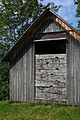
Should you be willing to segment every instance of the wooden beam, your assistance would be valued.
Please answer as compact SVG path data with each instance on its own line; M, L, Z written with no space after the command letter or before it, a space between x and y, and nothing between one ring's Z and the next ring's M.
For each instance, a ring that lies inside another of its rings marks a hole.
M42 39L32 41L35 42L46 41L58 40L66 40L66 38L53 38L51 39Z
M58 31L54 32L50 32L40 33L32 33L33 36L34 34L35 36L38 35L50 35L61 34L65 34L67 32L65 31ZM30 35L31 35L31 34L30 34Z
M66 99L60 99L62 98L58 99L49 99L39 98L35 98L35 100L39 100L48 101L61 102L66 102Z
M56 21L57 22L67 30L65 31L70 33L70 35L72 35L75 39L80 40L80 35L73 29L63 21L59 18L57 16Z

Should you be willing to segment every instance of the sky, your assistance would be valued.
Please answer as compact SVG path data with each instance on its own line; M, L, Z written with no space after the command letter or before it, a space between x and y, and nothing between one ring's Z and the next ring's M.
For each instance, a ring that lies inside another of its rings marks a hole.
M75 28L77 27L77 22L80 18L75 18L76 11L75 13L76 9L76 7L78 6L74 5L74 0L44 0L44 2L42 3L47 4L49 2L53 2L57 5L61 5L63 6L59 9L58 14L60 16L66 21L70 24ZM39 1L40 3L40 0Z

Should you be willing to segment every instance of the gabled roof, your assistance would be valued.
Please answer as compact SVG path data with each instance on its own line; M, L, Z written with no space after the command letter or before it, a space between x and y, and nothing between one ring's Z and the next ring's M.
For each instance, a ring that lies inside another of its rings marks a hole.
M64 29L65 27L65 30L71 34L75 39L80 40L80 34L68 23L57 14L56 13L51 11L50 9L46 9L35 21L24 33L21 37L11 49L10 47L10 49L7 53L2 59L1 61L5 61L9 62L9 59L18 47L25 39L25 37L29 37L27 36L31 35L32 31L34 31L32 30L36 28L34 27L40 23L42 19L44 19L47 14L51 14L54 19L55 16L55 21L59 23Z

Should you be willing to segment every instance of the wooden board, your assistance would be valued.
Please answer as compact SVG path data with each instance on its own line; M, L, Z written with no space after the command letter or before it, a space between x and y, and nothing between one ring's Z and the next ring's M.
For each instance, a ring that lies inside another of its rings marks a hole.
M26 46L23 47L20 52L19 52L14 60L10 65L10 100L13 101L29 102L35 101L34 100L34 70L33 72L34 68L34 47L32 43L33 42L30 42L27 47L26 49Z

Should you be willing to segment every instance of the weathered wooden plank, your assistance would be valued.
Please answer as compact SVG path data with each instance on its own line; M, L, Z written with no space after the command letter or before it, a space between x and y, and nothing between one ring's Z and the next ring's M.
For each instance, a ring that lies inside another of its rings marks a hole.
M13 72L11 68L10 71L10 90L9 88L10 94L10 100L14 99L13 98L13 73L11 72Z
M72 30L72 28L59 18L56 18L56 22L57 22L62 26L64 26L62 27L66 30ZM80 40L80 35L78 33L77 35L75 31L72 32L69 32L69 34L73 37L78 40Z
M31 64L30 62L31 66L30 67L31 73L30 77L31 76L30 80L31 78L31 83L30 81L31 87L31 94L30 94L31 96L31 100L33 103L34 99L34 44L32 42L31 55Z
M68 42L66 44L66 54L67 68L67 74L66 78L67 82L67 102L69 105L70 101L70 84L71 86L70 81L70 77L71 73L70 70L71 70L70 65L70 56L71 58L70 53L70 44L71 44L69 39L70 39L68 34L66 34L67 40Z
M13 64L11 67L10 72L11 75L10 76L11 80L10 85L11 83L11 88L10 88L11 90L11 94L10 92L11 96L10 94L11 97L10 97L12 101L20 101L25 102L32 101L34 96L32 96L32 91L34 95L33 88L34 90L34 78L32 77L33 75L32 76L33 72L32 73L33 60L32 52L33 52L32 46L32 42L30 43L29 44L27 49L25 44L24 48L19 52L20 53L16 56L15 61L14 65L12 61L12 65ZM33 81L33 85L32 83Z
M67 91L68 95L67 93L68 97L67 100L69 104L77 104L79 100L79 96L78 98L79 93L79 89L78 85L79 81L80 77L79 79L80 75L79 77L80 71L79 63L80 65L79 59L80 55L79 50L80 52L79 48L80 50L80 43L79 45L78 41L75 40L72 36L68 35L67 34L68 39L67 37L68 41L67 46Z
M54 38L50 39L46 39L34 40L34 42L46 41L57 40L65 40L67 38Z
M21 89L20 91L21 87L21 60L19 60L18 63L19 67L18 72L18 100L21 101Z
M26 100L27 92L27 82L26 77L27 79L26 72L27 67L26 63L26 59L27 59L25 54L23 61L24 63L24 68L23 66L24 70L23 68L24 73L23 71L24 75L24 78L23 76L24 82L24 102L28 101Z
M53 19L49 19L44 22L43 23L38 29L37 32L43 32L41 33L51 32L62 31L66 30L61 26L59 26L61 25L57 23L59 22L57 22Z
M78 104L79 102L79 97L78 97L80 94L79 89L78 85L79 86L78 82L79 84L80 75L79 77L80 72L79 74L80 70L79 63L80 62L79 59L80 53L79 52L80 46L78 42L79 41L77 41L74 39L73 38L73 43L74 47L73 52L74 50L74 59L73 57L74 61L74 65L73 63L74 69L74 87L73 85L74 91L74 104Z
M73 45L73 40L71 36L70 39L71 42L70 47L70 57L71 55L70 62L71 72L71 76L70 83L71 81L70 89L71 87L70 91L71 95L70 94L71 98L71 104L75 103L74 102L74 97L73 99L74 95L74 87L73 89L74 83L74 53L73 48L74 50Z
M29 57L29 68L30 70L28 74L29 74L29 84L28 88L30 89L28 89L29 91L27 92L31 92L29 94L29 101L31 101L31 93L32 93L31 89L32 87L31 80L32 76L31 78L32 72L31 68L32 70L32 47L30 48Z

